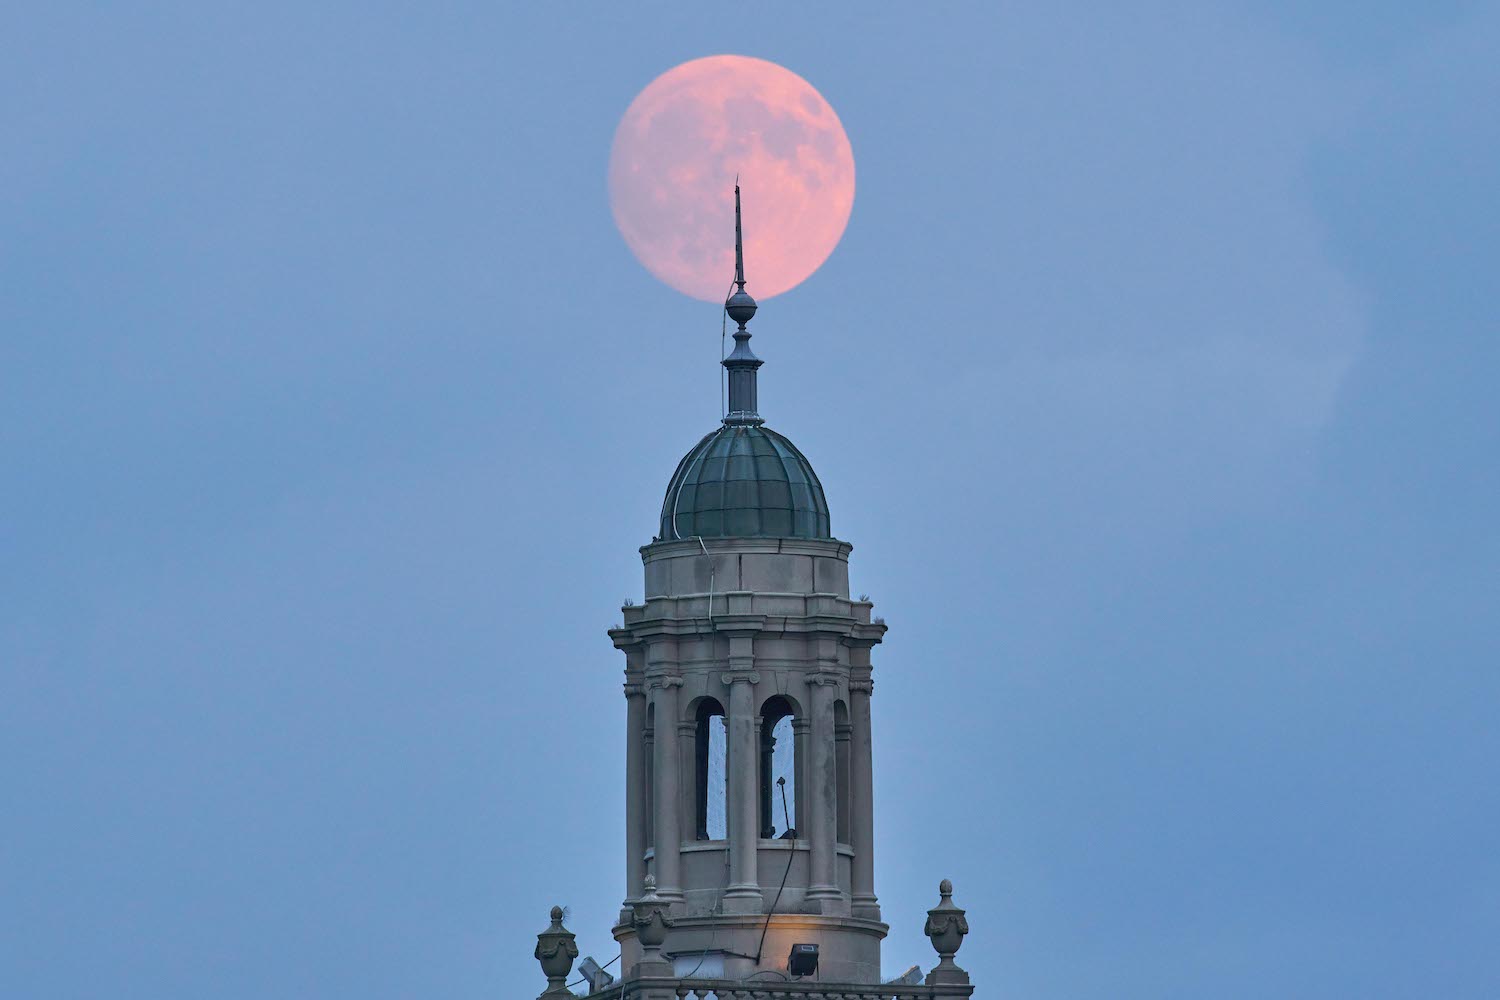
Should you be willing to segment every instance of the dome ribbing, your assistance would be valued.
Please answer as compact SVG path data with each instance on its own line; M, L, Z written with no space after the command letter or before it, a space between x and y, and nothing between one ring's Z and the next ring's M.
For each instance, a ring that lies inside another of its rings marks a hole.
M760 424L726 424L703 438L681 461L670 482L662 508L660 534L662 540L697 537L781 537L831 539L829 511L823 489L808 460L788 439Z

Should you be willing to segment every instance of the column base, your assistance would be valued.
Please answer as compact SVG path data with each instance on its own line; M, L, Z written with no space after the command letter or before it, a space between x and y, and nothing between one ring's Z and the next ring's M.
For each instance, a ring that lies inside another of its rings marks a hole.
M832 916L851 916L851 907L850 901L836 885L814 885L809 888L805 898L818 914Z
M663 961L650 962L642 961L636 965L636 970L629 979L636 984L637 990L633 995L641 1000L678 1000L677 986L679 982L671 965Z
M739 914L764 912L764 901L762 892L759 886L754 884L732 885L728 887L722 899L722 912Z
M674 968L672 964L660 958L655 960L645 960L639 961L625 978L629 980L660 978L674 978Z
M851 907L852 916L879 921L881 917L881 913L877 898L873 895L856 895L852 898Z

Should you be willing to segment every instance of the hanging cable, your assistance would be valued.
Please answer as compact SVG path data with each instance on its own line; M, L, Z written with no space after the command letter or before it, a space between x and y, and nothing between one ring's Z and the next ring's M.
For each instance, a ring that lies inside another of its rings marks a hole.
M788 862L781 883L770 910L768 910L758 946L755 960L758 964L761 958L764 942L772 916L784 890L796 852L795 846L796 840L792 839L788 844ZM778 777L777 782L780 789L783 804L784 822L788 830L791 830L785 787L785 777Z
M721 387L721 419L727 416L727 372L722 363L726 355L727 325L727 308L722 308L721 313L721 338L720 363L719 367ZM729 297L733 292L736 282L732 280L725 297L727 303Z
M689 972L677 978L689 979L695 976L706 960L707 955L712 951L716 938L718 926L718 921L714 921L711 927L711 935L708 944L703 951L696 966ZM674 955L674 959L678 956Z

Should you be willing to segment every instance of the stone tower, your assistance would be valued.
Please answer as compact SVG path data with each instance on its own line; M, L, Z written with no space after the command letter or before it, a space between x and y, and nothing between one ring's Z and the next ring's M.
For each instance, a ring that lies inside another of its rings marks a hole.
M608 990L613 997L674 998L688 985L721 995L760 997L761 991L722 992L732 983L758 988L878 984L886 930L874 889L871 651L887 631L867 600L850 598L849 545L832 537L825 493L809 461L788 439L765 426L757 401L758 368L747 326L757 306L745 289L739 194L736 186L736 288L724 307L738 327L727 359L728 405L721 424L686 453L667 486L657 537L643 548L645 602L625 606L623 624L608 634L625 656L626 898L613 934L620 946L621 982ZM880 996L967 996L973 991L949 953L926 985ZM968 930L947 919L939 930L956 944ZM963 915L945 894L943 914ZM551 935L568 934L555 920Z

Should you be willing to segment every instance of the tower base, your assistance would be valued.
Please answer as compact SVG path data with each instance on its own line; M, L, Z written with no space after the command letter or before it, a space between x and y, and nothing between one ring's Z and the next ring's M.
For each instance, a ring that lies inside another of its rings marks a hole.
M766 974L754 981L772 984L785 975L792 944L817 943L820 950L818 981L865 985L880 983L880 943L889 931L885 923L852 917L786 913L767 916L763 914L731 914L675 918L663 950L677 977L740 981L758 973ZM640 963L642 950L630 925L621 923L612 930L621 947L621 968L627 981Z

